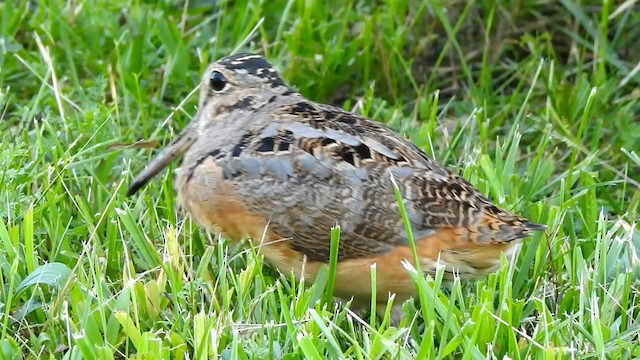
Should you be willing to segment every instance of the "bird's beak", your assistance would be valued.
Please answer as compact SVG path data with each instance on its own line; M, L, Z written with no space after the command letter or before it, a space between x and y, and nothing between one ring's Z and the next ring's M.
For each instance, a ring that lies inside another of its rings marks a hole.
M130 196L134 194L148 182L148 181L162 170L174 160L186 152L194 142L196 139L196 131L195 126L197 122L193 119L183 130L174 141L161 151L143 171L136 176L130 185L127 192L127 196Z

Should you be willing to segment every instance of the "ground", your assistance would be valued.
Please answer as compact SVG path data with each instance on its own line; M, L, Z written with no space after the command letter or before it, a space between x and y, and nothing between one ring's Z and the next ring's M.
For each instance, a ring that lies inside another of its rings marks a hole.
M640 193L640 11L637 1L429 1L425 0L325 2L321 0L259 1L142 1L54 0L47 1L5 0L0 5L0 280L0 359L217 358L230 359L411 358L640 358L640 232L638 228ZM548 230L525 241L515 261L506 261L496 273L477 281L443 280L441 275L416 279L421 297L405 305L399 327L365 309L354 309L326 298L327 283L301 284L271 269L251 250L204 232L175 210L172 172L166 171L135 197L124 196L132 175L196 113L197 96L188 97L209 62L239 50L264 53L282 72L283 78L309 98L338 105L381 121L410 138L428 154L461 174L496 203L548 226Z

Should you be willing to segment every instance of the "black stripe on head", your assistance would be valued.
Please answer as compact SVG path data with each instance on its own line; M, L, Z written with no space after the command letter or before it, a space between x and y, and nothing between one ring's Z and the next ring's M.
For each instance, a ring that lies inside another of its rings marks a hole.
M264 79L271 84L272 87L283 86L287 86L281 78L277 70L263 57L255 54L245 53L225 57L217 62L228 69L237 73L248 74Z

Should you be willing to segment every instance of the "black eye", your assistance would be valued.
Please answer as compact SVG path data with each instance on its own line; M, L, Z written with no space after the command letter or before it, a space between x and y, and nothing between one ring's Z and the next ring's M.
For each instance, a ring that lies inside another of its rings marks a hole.
M226 87L227 81L223 74L217 71L213 71L211 74L210 79L210 85L213 90L217 92L221 91Z

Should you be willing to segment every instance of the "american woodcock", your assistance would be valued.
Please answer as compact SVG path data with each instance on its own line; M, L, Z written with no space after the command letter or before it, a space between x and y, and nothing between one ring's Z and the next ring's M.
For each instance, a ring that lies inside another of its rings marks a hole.
M176 180L179 204L201 225L230 239L249 238L268 262L283 273L313 281L320 267L328 263L330 251L330 229L337 223L341 229L335 287L335 296L367 304L371 299L370 268L375 262L377 269L377 299L385 305L390 293L396 294L396 302L412 297L417 291L402 261L414 262L392 185L391 176L395 177L412 231L421 267L424 272L435 272L438 263L444 266L446 274L459 273L462 278L477 278L496 269L502 253L507 253L518 241L545 227L495 206L460 176L438 164L413 144L380 123L342 109L310 101L286 84L272 65L262 57L254 54L240 54L223 58L209 66L202 80L198 113L173 142L158 155L131 183L128 194L132 195L173 160L184 154L184 159Z

